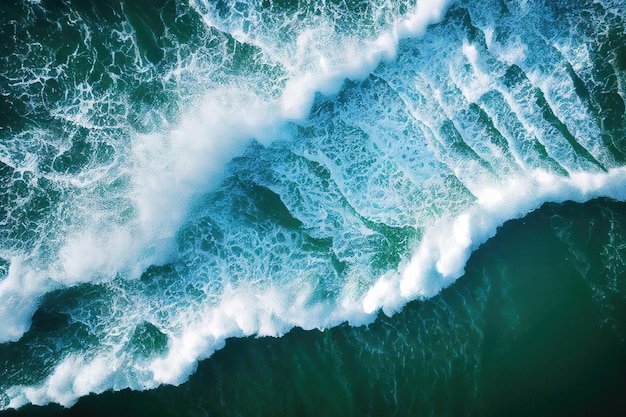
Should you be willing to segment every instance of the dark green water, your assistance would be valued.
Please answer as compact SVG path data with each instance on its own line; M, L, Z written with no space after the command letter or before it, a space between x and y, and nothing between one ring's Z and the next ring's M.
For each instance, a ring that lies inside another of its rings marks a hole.
M170 0L148 1L8 0L0 2L0 415L335 416L529 416L626 415L626 5L624 0L343 1Z

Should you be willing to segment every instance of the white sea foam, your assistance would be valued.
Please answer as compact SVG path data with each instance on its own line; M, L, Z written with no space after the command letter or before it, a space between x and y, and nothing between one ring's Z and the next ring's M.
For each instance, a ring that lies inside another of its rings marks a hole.
M38 302L37 297L43 294L37 286L43 279L35 271L30 271L22 265L20 258L13 258L12 263L7 275L0 283L0 291L2 302L0 305L0 319L2 323L0 327L0 341L12 341L17 340L27 331L30 326L32 316L37 306ZM44 291L50 289L48 286Z
M389 313L393 312L401 305L412 299L432 297L463 275L465 265L472 252L483 243L496 234L498 227L508 220L519 218L547 202L561 202L568 201L582 202L599 197L607 197L623 201L626 197L626 167L612 169L607 173L575 173L568 177L557 176L538 170L529 172L523 177L510 179L499 186L475 190L478 200L470 209L452 219L445 219L427 230L411 260L396 273L380 278L363 299L363 309L367 312L373 312L380 308Z

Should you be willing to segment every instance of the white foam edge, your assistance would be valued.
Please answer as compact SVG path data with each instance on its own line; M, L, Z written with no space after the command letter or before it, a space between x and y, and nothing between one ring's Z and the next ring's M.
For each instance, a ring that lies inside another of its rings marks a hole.
M261 40L262 36L242 32L239 28L228 28L217 19L202 11L202 7L195 1L190 2L191 7L195 8L206 25L228 33L239 42L254 45L265 51L276 61L280 63L289 75L279 101L281 121L300 120L306 117L310 111L316 94L331 95L338 92L347 78L356 81L365 79L383 60L391 60L395 58L400 40L423 35L428 26L441 20L450 0L419 1L413 10L402 16L387 29L382 31L375 37L361 40L351 36L342 36L337 34L333 24L326 25L322 22L316 22L315 27L302 29L295 42L296 52L281 45L271 45ZM331 44L337 47L328 48Z
M357 42L351 38L344 38L340 40L341 59L331 59L332 64L328 63L324 56L317 57L317 62L309 69L302 72L299 76L290 78L287 82L280 101L282 118L286 120L298 120L306 117L310 110L316 93L331 95L339 91L346 79L357 81L363 80L384 60L392 60L396 57L399 40L423 35L428 26L441 20L450 0L419 1L413 11L404 16L389 28L374 39ZM301 51L316 49L310 47L308 39L312 38L308 31L304 31L299 37L297 42Z
M17 256L11 257L5 256L12 260L7 275L0 282L0 294L2 302L0 306L0 342L16 341L29 329L32 316L38 305L39 301L38 297L43 294L38 285L45 279L35 271L31 271L27 268L23 268L22 258ZM51 285L45 289L52 289Z
M26 404L43 405L54 402L66 407L72 406L80 397L93 393L130 388L136 390L145 390L164 384L177 385L185 381L195 371L198 361L209 357L217 350L223 348L228 338L251 336L281 336L295 326L311 329L320 323L315 318L331 316L331 305L306 308L314 287L304 287L299 283L294 283L293 291L286 291L282 288L272 288L262 291L252 287L227 287L218 306L208 307L198 315L196 310L188 314L180 313L180 327L185 329L179 334L170 336L167 351L164 355L145 360L130 358L124 351L124 346L117 346L109 350L90 353L89 359L76 354L70 354L61 361L43 383L33 386L12 386L5 392L9 399L4 408L18 408ZM199 320L187 322L188 318L200 316ZM292 295L298 289L298 295Z
M387 315L391 315L411 300L431 298L464 274L465 265L474 250L496 234L498 228L506 221L522 217L548 202L559 203L570 201L581 203L595 198L604 197L622 201L626 200L626 167L612 169L605 173L573 173L568 177L557 176L541 170L535 170L508 180L500 186L488 186L472 191L477 197L477 202L455 217L442 220L426 229L423 238L409 261L397 270L382 277L375 283L362 300L363 312L372 313L380 309Z

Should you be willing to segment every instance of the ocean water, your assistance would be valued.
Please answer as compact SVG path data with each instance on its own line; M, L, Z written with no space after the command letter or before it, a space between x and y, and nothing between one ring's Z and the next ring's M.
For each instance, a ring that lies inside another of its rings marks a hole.
M400 415L626 415L626 1L552 1L350 1L143 1L3 0L0 9L0 415L233 415Z

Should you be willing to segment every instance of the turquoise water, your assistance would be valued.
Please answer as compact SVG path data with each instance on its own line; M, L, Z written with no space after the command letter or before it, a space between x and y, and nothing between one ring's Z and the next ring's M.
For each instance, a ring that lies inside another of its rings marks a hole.
M64 415L621 415L624 410L624 241L626 185L625 105L626 51L623 2L327 2L81 2L75 1L4 1L0 7L0 198L0 414Z

